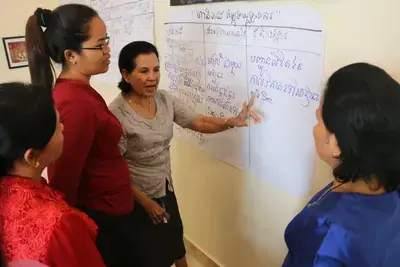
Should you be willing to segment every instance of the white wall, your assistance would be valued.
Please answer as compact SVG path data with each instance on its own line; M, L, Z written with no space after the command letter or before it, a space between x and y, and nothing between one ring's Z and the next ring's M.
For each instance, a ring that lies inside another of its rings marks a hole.
M44 7L51 9L55 7L58 1L54 0L6 0L1 0L0 19L0 38L6 37L21 36L25 35L25 27L28 17L33 14L37 7ZM17 81L23 81L28 82L30 79L28 67L9 70L3 44L1 40L0 49L0 82Z

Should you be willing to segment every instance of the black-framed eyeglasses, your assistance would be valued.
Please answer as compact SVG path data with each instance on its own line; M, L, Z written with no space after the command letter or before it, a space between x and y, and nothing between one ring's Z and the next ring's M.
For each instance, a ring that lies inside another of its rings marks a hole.
M100 50L104 52L106 47L108 47L110 42L110 38L108 35L104 40L104 44L94 47L82 47L82 49L87 50Z

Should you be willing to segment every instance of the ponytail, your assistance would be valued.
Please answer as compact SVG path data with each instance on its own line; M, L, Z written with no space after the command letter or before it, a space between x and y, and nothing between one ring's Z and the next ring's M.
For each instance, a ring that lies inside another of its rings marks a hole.
M51 14L51 10L44 10L39 8L35 11L34 15L30 16L27 22L25 35L26 41L26 46L28 57L29 69L31 78L31 82L34 84L40 85L52 91L54 80L54 69L46 46L46 42L42 28L42 26L46 28L46 22Z
M130 93L132 90L132 85L131 87L130 83L126 82L124 78L122 78L120 82L118 84L118 88L121 89L122 92L128 94L126 93Z

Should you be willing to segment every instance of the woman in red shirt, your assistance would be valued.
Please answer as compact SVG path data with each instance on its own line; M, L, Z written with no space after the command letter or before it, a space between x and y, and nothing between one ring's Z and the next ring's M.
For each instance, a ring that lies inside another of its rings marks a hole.
M70 4L61 6L53 11L38 8L28 21L26 28L26 41L32 83L42 85L51 90L54 83L51 60L62 65L62 70L54 86L53 95L56 107L60 114L61 122L64 126L64 149L59 159L48 168L50 185L64 193L69 204L76 206L89 215L97 224L99 228L97 246L107 266L129 267L133 261L134 251L133 225L131 213L133 206L133 196L130 184L129 170L125 160L117 147L122 135L122 129L120 123L108 109L104 100L90 85L91 76L106 72L109 67L110 53L106 25L93 9L84 5Z
M105 266L95 244L97 227L94 222L83 213L76 209L71 207L62 199L62 195L47 185L46 181L41 176L42 171L60 155L63 143L62 126L59 121L58 113L54 109L52 96L50 91L40 86L26 85L19 83L0 84L0 204L0 226L1 232L0 251L4 253L6 263L28 260L38 261L50 267L84 267L88 266L101 267Z

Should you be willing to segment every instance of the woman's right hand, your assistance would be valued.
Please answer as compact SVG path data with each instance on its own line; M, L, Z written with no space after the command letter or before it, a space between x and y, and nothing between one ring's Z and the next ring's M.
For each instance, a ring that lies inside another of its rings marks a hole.
M168 221L170 216L169 215L157 202L149 198L148 198L145 203L144 208L151 218L154 224L161 224L165 222L166 219Z

